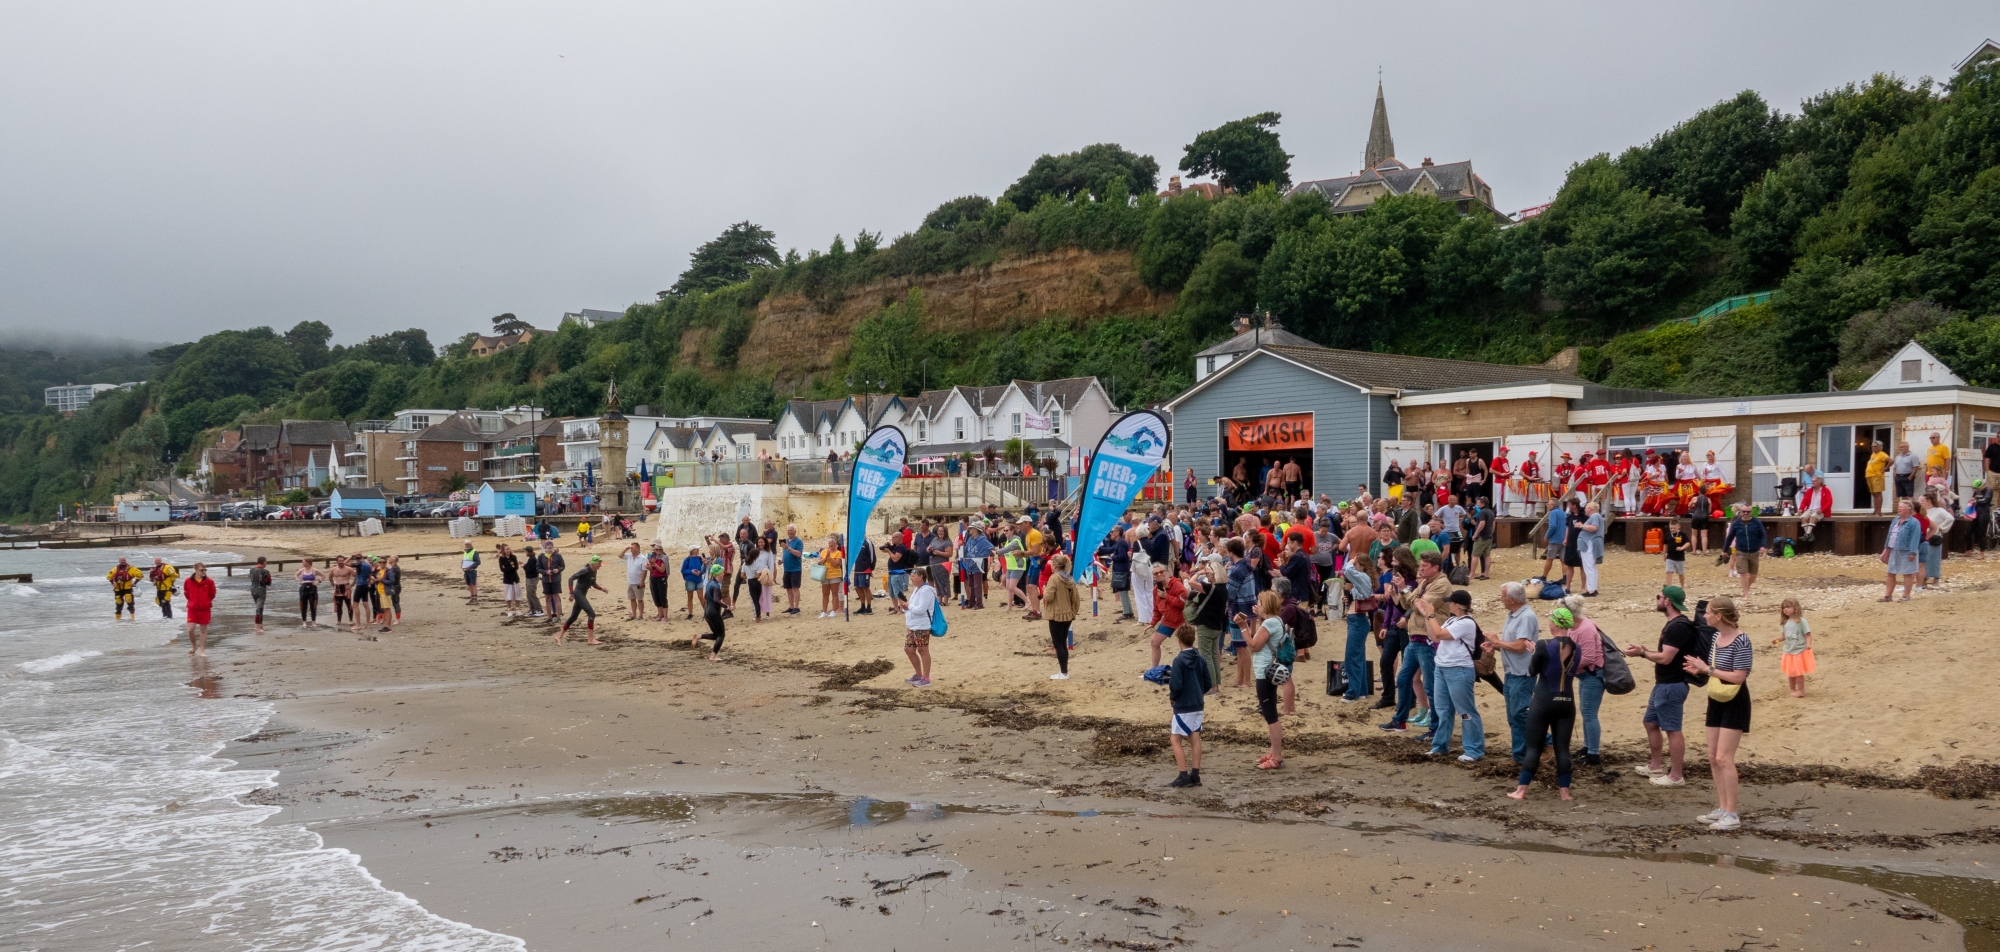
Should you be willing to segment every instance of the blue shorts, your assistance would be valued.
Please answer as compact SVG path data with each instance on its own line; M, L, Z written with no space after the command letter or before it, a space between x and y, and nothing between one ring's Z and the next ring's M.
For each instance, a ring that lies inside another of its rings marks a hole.
M1163 623L1156 626L1156 633L1165 637L1172 637L1176 629Z
M892 598L902 598L909 588L909 577L907 572L897 572L893 571L888 575L887 584L887 590Z
M1655 684L1649 699L1643 719L1645 725L1654 726L1664 731L1679 732L1683 730L1683 710L1689 689L1686 683Z

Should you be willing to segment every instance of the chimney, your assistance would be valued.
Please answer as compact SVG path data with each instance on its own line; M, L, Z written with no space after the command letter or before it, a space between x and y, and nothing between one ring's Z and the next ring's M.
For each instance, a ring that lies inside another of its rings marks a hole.
M1431 157L1424 157L1421 163L1422 167L1431 167L1433 164Z
M1232 326L1235 333L1239 335L1248 332L1252 329L1252 321L1250 315L1246 314L1238 314L1232 322Z

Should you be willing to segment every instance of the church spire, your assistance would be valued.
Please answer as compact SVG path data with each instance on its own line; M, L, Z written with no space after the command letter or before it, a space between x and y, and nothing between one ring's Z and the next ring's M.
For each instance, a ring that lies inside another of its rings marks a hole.
M1383 161L1394 157L1395 149L1390 131L1382 85L1378 77L1378 87L1370 130L1364 155L1364 169L1372 169Z

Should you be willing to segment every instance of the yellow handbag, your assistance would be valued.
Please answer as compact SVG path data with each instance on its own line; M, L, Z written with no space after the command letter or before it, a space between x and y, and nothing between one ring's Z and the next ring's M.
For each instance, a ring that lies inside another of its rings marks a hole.
M1725 682L1715 675L1714 657L1717 646L1712 646L1709 661L1711 671L1706 686L1707 693L1710 699L1719 703L1727 703L1735 699L1742 688L1741 684Z

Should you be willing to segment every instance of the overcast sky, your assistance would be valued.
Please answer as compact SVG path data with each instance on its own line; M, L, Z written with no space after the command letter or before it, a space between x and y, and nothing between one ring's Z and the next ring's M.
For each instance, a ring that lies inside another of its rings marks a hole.
M1942 76L1986 35L2000 35L2000 10L1990 2L1836 3L1515 4L705 3L99 3L0 3L0 328L57 329L180 341L219 329L322 319L342 342L416 325L442 344L508 310L544 327L575 307L618 309L671 284L694 247L734 221L752 219L801 252L864 228L894 237L949 197L998 194L1039 155L1108 140L1159 159L1163 181L1196 131L1256 112L1279 110L1295 179L1351 173L1360 163L1379 66L1400 157L1472 161L1506 211L1548 201L1572 162L1633 144L1746 87L1789 111L1810 94L1878 72Z

